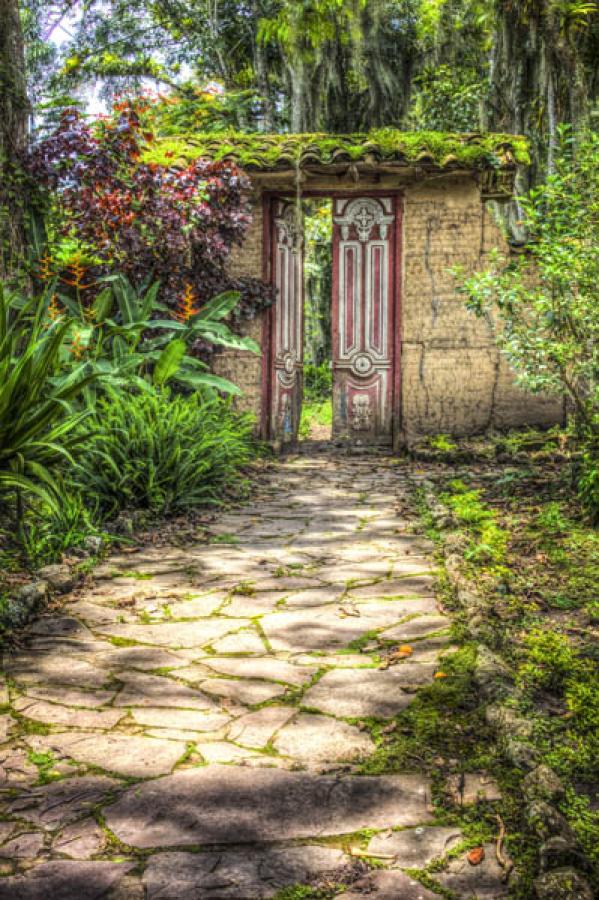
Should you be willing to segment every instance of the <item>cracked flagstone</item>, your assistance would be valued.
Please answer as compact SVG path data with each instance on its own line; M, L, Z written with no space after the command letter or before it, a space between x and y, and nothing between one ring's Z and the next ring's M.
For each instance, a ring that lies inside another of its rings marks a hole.
M365 827L382 828L419 823L430 819L428 779L413 774L373 777L333 777L274 769L250 769L232 766L211 765L203 768L183 770L165 778L149 781L137 788L126 791L116 803L105 808L106 825L125 843L140 848L188 846L198 844L230 844L282 840L353 832Z
M383 457L351 458L287 459L271 465L245 507L212 516L186 547L162 545L119 553L96 568L93 582L64 599L66 612L44 614L24 635L23 647L3 654L10 690L0 682L0 869L0 900L264 900L293 885L347 884L343 899L433 900L437 895L405 871L422 868L455 847L461 832L435 823L429 778L417 771L364 776L394 723L383 722L403 712L440 669L444 653L451 652L449 619L440 613L435 597L432 546L395 514L395 502L406 490L405 477ZM506 893L489 847L486 863L472 871L460 856L434 876L459 896L501 897ZM370 831L360 845L381 860L381 871L347 853L357 831ZM392 648L409 642L413 653L400 660ZM58 780L40 784L47 772ZM478 794L478 781L465 786Z
M279 890L287 886L308 882L316 877L331 874L343 867L346 858L342 851L318 846L304 846L280 849L241 850L195 854L187 853L162 853L152 857L143 878L148 900L180 900L185 897L201 900L241 900L246 897L261 900L273 897Z
M98 900L106 897L109 890L128 872L133 868L133 863L120 863L100 861L85 861L58 860L43 863L27 873L0 879L0 900L41 900L45 898L56 900Z
M134 735L128 735L117 733L79 732L63 733L37 737L29 739L30 744L43 751L52 751L62 756L110 771L124 776L146 778L169 773L185 752L186 746L182 743Z
M371 738L354 727L330 717L312 714L300 714L281 729L273 741L273 745L278 752L297 760L307 766L320 764L324 762L353 761L362 759L374 752L375 746Z

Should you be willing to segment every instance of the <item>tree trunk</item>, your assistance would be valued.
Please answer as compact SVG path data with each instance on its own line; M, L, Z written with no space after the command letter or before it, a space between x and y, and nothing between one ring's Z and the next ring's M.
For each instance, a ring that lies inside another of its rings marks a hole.
M263 130L268 133L275 131L275 105L272 98L271 89L269 82L267 66L265 58L265 48L260 42L254 40L253 48L254 56L254 67L256 76L257 88L263 100L264 105L263 120Z
M294 133L301 133L306 131L307 109L306 110L308 100L307 91L305 80L305 67L302 59L296 59L289 67L290 99L290 119L291 131Z
M26 145L29 107L26 90L23 38L18 4L18 0L0 0L0 277L5 277L15 271L24 248L24 218L22 190L19 186L19 168L21 155Z

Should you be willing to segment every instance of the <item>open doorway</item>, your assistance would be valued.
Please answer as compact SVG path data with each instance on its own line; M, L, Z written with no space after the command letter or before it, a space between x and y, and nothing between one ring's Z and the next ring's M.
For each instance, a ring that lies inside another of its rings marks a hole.
M399 429L399 310L401 227L401 203L399 193L376 192L360 194L331 192L330 198L266 195L264 267L276 289L276 300L265 324L263 346L263 433L279 449L296 447L298 440L362 446L390 446Z
M332 200L328 198L316 198L303 201L304 258L304 351L302 408L299 430L299 440L303 442L317 442L330 441L332 437L333 407L332 316L332 273L333 269L332 236Z

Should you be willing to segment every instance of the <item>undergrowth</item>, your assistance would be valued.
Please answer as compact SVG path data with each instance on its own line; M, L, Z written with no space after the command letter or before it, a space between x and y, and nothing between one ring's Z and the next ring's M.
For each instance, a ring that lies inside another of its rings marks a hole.
M502 654L515 674L519 713L534 722L532 741L539 761L548 765L558 774L565 788L559 805L585 853L595 867L594 886L599 888L599 813L596 808L599 790L599 680L597 643L599 564L599 535L574 494L568 466L536 452L542 443L530 433L516 443L521 465L502 468L478 466L460 470L458 479L454 468L439 478L439 499L451 510L453 539L465 546L463 572L487 599L490 610L487 630L494 649ZM518 791L508 799L516 822L520 821L520 837L511 844L522 876L519 896L526 897L535 871L539 840L518 817ZM502 443L511 447L509 437Z

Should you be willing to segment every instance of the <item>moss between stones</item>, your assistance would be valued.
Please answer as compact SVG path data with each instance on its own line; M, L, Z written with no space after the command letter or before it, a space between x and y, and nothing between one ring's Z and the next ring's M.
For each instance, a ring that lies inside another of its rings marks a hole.
M333 135L324 133L286 134L239 133L233 131L214 133L199 133L158 139L144 154L144 161L165 164L184 164L202 157L218 160L231 159L247 170L273 170L295 167L299 164L329 164L366 161L414 163L448 169L513 169L516 164L528 165L530 161L528 142L524 137L494 133L461 134L429 131L405 132L390 127L349 135Z

